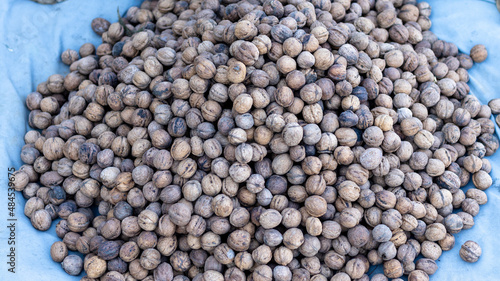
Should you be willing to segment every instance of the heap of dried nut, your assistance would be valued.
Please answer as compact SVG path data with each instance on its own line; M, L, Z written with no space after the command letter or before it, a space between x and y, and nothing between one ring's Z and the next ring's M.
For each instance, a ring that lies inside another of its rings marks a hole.
M324 281L371 280L367 274L371 265L383 265L384 274L376 274L371 281L397 280L407 274L410 281L426 281L437 269L436 260L455 245L454 234L472 227L481 205L487 203L486 189L492 185L491 166L485 157L493 154L499 147L491 115L500 112L500 99L483 106L469 91L467 70L488 56L483 45L474 46L470 56L459 52L455 44L439 40L430 30L430 4L413 0L318 0L260 1L208 0L178 1L145 1L140 8L133 6L119 22L111 24L100 17L91 22L93 30L103 37L101 45L84 44L79 51L67 50L61 55L71 72L65 76L54 74L27 97L30 130L26 135L21 157L25 164L15 174L15 186L28 200L24 212L37 230L47 230L58 217L56 233L63 240L51 246L52 258L73 276L85 270L84 280L212 281L233 280ZM471 261L477 260L481 249L472 244L460 252ZM472 179L475 187L465 192L461 189Z

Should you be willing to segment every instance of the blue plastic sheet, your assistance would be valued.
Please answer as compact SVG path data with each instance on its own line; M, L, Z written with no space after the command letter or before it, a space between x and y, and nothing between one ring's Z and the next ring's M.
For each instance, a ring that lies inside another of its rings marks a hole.
M91 31L90 23L94 17L103 17L112 22L117 21L117 6L123 13L128 7L139 4L140 0L89 0L83 1L71 0L55 5L42 5L26 0L0 0L0 7L0 272L0 280L79 280L81 277L71 277L62 270L60 264L53 262L50 257L50 245L59 239L55 234L55 224L46 232L35 231L23 213L25 200L20 193L16 193L16 274L8 272L9 237L10 232L7 228L9 218L7 192L7 179L8 167L19 168L22 164L19 156L25 132L29 129L27 123L28 111L24 103L26 96L35 89L37 84L46 80L49 75L56 73L67 74L69 68L60 62L60 53L67 48L78 49L83 43L90 42L98 45L101 39ZM493 98L500 98L500 74L498 70L500 63L500 13L496 10L494 1L466 0L429 0L433 11L431 18L433 22L432 30L443 40L454 42L462 52L468 53L471 47L478 43L485 44L489 51L489 57L485 62L475 65L470 71L470 90L484 103ZM457 235L455 249L444 253L438 262L440 269L430 280L470 281L477 280L500 280L499 272L500 240L500 190L499 186L500 170L500 152L493 157L488 158L492 161L494 185L486 191L489 202L481 208L480 214L475 217L476 226ZM468 240L476 240L483 248L483 255L477 263L468 264L461 260L458 253L459 246Z
M141 4L141 0L87 0L83 1L71 0L54 5L43 5L27 0L0 0L0 139L0 281L31 280L43 281L56 280L80 280L81 276L70 276L63 271L60 264L52 261L50 254L50 245L59 239L55 233L55 221L47 232L36 231L32 226L29 219L23 213L25 201L21 193L16 193L16 274L8 272L7 255L11 246L7 244L10 233L6 227L8 215L7 204L7 167L19 168L22 164L20 157L20 148L24 145L23 136L29 128L27 123L28 111L24 103L26 96L36 89L36 85L55 73L66 74L70 71L60 60L60 53L69 48L76 50L84 43L90 42L97 46L101 43L101 38L91 30L90 24L93 18L102 17L112 22L117 22L117 7L123 14L129 7Z

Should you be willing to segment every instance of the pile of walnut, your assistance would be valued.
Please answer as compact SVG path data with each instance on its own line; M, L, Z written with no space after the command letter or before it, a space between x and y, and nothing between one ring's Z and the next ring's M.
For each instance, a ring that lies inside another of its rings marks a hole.
M487 52L483 45L474 47L470 55L459 53L456 45L439 40L430 30L430 4L408 0L337 0L241 1L227 0L159 1L145 1L140 8L132 7L119 22L111 24L100 17L92 22L92 29L103 37L101 45L84 44L79 51L67 50L61 55L71 72L65 76L54 74L27 97L31 130L26 135L21 157L25 164L15 174L15 186L28 200L25 213L37 230L47 230L58 217L57 234L62 240L51 247L52 256L69 274L77 275L84 269L87 276L81 280L215 281L230 280L278 281L369 280L370 265L383 265L384 274L376 274L371 280L397 280L407 274L410 281L427 280L437 269L436 260L454 245L454 234L472 227L481 205L487 202L486 190L492 183L490 162L482 157L492 155L499 147L491 118L492 110L469 93L467 68L486 59ZM460 189L471 180L476 187L465 192ZM500 101L494 101L494 113L500 113ZM84 259L67 251L77 251L85 255Z

